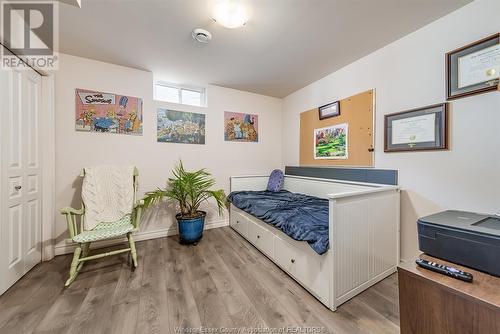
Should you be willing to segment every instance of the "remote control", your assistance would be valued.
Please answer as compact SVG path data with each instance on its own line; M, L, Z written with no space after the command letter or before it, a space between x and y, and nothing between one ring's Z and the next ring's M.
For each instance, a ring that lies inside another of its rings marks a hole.
M462 271L458 269L433 262L422 259L418 259L415 261L418 266L440 273L469 283L473 281L473 275L470 273Z

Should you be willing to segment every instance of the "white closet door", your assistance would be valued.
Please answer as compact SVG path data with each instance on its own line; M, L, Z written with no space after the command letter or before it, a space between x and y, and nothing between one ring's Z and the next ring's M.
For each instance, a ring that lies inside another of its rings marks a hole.
M1 150L1 176L0 243L0 294L6 290L41 260L41 193L40 142L39 133L41 98L41 76L32 70L9 70L1 69L0 74L0 88L1 116L0 120Z

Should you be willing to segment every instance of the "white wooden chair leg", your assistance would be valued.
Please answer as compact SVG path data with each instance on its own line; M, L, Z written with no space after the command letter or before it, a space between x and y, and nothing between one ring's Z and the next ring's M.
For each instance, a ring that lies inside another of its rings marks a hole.
M66 282L65 286L69 286L75 279L78 273L77 269L78 267L78 261L82 251L80 243L76 248L74 252L73 260L72 261L70 271L70 275L67 281Z
M90 242L83 244L82 249L82 253L81 257L84 258L88 255L90 247ZM79 262L77 269L77 272L79 272L83 266L85 262L86 261L81 261L83 262Z
M135 247L135 243L132 236L132 233L128 233L127 235L128 241L129 239L130 250L133 262L133 263L135 269L138 265L136 248Z

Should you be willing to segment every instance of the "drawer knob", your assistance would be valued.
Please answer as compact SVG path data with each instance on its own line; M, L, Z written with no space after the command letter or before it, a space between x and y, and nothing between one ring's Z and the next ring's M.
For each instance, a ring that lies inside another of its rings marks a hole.
M258 240L260 237L260 235L257 235Z
M291 263L295 263L295 259L291 259Z
M239 224L239 221L236 221L237 224Z

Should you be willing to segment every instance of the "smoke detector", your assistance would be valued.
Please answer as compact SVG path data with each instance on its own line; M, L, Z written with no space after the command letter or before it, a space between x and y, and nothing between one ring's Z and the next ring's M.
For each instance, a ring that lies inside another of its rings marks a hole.
M212 36L210 32L206 30L198 28L197 28L192 31L192 36L194 40L200 43L207 44L212 38Z

